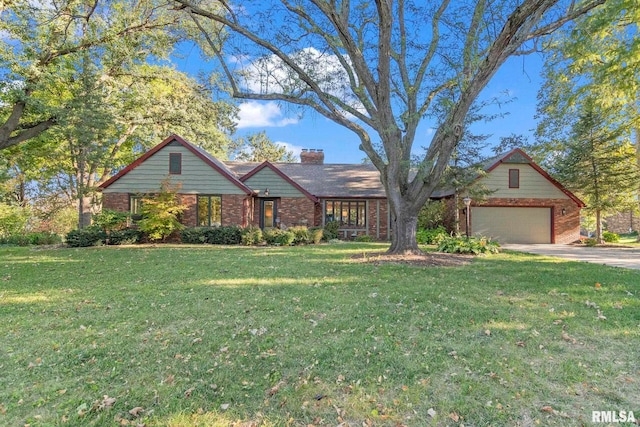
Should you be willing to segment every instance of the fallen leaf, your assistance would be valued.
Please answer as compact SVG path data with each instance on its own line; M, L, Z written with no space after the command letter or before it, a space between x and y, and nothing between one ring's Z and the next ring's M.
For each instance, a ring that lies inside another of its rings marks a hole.
M523 341L520 341L516 342L516 345L520 347L525 347L526 345L527 344Z
M452 411L449 415L449 418L453 420L454 422L458 422L460 418L460 417L457 413L453 412Z
M553 413L554 409L550 406L546 405L548 406L544 406L540 409L542 410L540 411Z
M605 320L607 319L598 308L598 314L597 318L600 320Z
M194 338L196 339L192 340L192 345L195 344L202 342L202 338Z
M107 395L103 395L103 399L100 403L98 407L98 409L107 409L113 406L115 403L117 399L112 397L110 397Z
M595 288L598 289L599 289L603 286L598 282L595 283Z
M189 398L195 389L195 388L191 387L193 388L190 388L184 392L184 396L185 398Z
M144 408L140 407L135 407L128 411L130 415L131 415L134 417L139 417L142 412L144 412Z
M436 413L436 412L433 408L429 408L427 411L427 414L432 417L435 417Z
M490 336L491 335L491 331L488 329L487 328L484 332L484 333L486 336Z
M228 403L223 403L225 404L221 404L220 407L223 410L227 410L230 406L230 404Z

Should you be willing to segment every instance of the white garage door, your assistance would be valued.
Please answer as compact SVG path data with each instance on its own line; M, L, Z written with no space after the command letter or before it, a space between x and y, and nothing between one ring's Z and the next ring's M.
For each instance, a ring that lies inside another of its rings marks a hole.
M474 235L480 235L489 237L501 243L551 243L551 208L506 207L471 207L472 231Z

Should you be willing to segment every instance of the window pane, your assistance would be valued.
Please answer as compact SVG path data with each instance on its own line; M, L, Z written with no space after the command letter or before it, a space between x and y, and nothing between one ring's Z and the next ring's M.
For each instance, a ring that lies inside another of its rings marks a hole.
M197 222L198 226L210 226L209 203L209 197L203 196L198 196L197 207L197 213L198 217Z
M273 217L274 211L274 202L272 201L264 201L263 210L263 217L264 227L265 229L270 228L272 228L274 224L274 215Z
M221 224L221 196L211 196L211 210L210 219L211 225L220 226Z
M334 202L332 201L326 201L325 204L325 223L327 223L335 220L334 209Z
M509 188L519 188L519 169L509 169Z
M366 202L359 202L358 205L358 226L360 226L364 227L366 224Z
M181 153L169 153L169 173L172 174L181 174L181 163L182 157Z

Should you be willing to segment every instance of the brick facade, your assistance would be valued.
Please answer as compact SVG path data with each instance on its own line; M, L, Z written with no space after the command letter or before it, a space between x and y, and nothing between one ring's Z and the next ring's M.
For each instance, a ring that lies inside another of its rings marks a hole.
M229 226L233 225L244 226L248 225L249 211L249 202L246 195L223 195L221 201L222 219L221 217L222 226Z
M130 202L128 193L103 193L102 198L102 205L103 209L108 209L121 212L128 212L130 209Z
M179 194L178 199L180 204L186 205L187 208L183 211L182 216L181 222L186 226L191 227L197 225L197 195L193 194Z
M547 199L525 198L506 199L498 198L492 198L476 206L495 207L544 207L551 208L552 215L551 228L552 243L570 243L579 240L580 234L580 208L570 199ZM465 216L464 211L460 209L460 231L463 235L466 231ZM473 233L473 218L471 215L471 230ZM471 213L473 215L473 205L472 204ZM514 216L517 212L514 208Z
M640 219L637 214L631 211L623 212L605 218L604 222L606 225L605 229L611 232L621 234L628 233L631 231L636 231L640 229Z

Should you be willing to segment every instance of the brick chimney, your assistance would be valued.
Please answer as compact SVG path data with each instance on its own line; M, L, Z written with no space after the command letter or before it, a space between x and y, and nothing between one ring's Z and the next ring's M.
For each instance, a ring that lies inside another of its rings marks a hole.
M306 164L324 164L324 153L322 149L303 149L300 155L301 163Z

